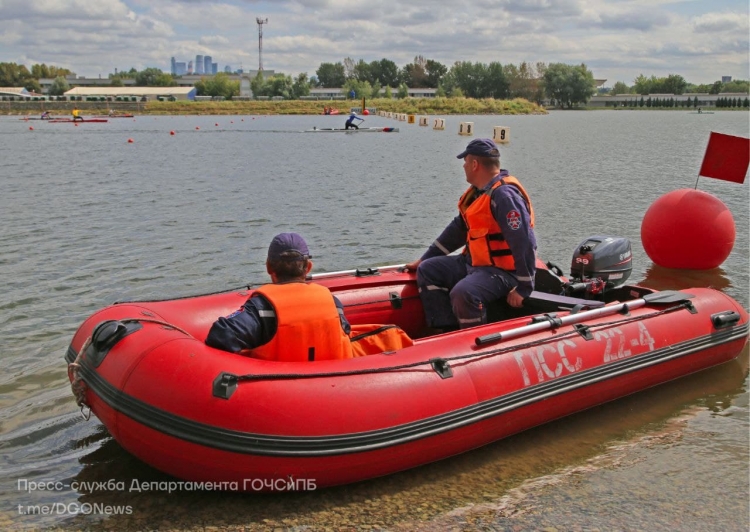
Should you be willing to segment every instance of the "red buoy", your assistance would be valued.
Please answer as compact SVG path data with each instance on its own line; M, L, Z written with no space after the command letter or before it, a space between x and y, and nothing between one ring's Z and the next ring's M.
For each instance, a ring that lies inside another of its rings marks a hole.
M130 138L126 141L129 143L134 143L134 140L131 138Z
M655 264L667 268L704 270L715 268L722 264L731 252L734 244L736 231L733 217L726 205L714 196L702 191L690 189L680 189L668 193L657 199L646 212L641 225L641 240L647 254Z
M34 130L33 126L30 126L29 129L31 131L33 131Z
M171 130L170 133L170 135L174 136L175 135L175 131L173 130Z
M370 110L364 109L362 113L364 115L368 115L370 114L369 111Z

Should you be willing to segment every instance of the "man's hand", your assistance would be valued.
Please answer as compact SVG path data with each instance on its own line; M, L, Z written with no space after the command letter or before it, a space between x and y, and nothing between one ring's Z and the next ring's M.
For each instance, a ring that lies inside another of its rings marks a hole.
M522 307L523 305L524 298L518 294L515 287L508 293L506 300L511 307L518 308Z
M407 271L416 271L418 266L421 262L421 258L416 260L410 263L405 264L404 267Z

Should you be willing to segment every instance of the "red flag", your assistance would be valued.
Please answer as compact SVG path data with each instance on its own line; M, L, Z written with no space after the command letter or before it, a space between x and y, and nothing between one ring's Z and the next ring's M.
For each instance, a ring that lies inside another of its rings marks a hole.
M733 182L742 184L745 179L750 161L750 139L713 132L711 133L699 175Z

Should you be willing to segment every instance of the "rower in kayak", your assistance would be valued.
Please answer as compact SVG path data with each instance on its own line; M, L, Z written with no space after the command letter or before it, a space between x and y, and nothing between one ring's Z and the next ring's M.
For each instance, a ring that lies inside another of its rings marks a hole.
M76 108L78 107L74 107L72 111L73 122L74 121L83 121L83 117L80 115L80 111Z
M351 128L355 129L359 129L358 125L354 124L354 120L356 119L357 120L364 121L364 119L357 117L355 112L351 112L351 113L345 124L345 129L348 129L347 130Z

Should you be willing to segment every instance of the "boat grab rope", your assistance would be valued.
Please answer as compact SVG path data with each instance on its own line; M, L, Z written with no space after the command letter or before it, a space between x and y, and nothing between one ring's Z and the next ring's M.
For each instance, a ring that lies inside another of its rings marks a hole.
M81 374L81 365L85 357L85 353L93 341L93 336L89 336L82 345L74 361L68 364L68 375L71 382L71 388L77 404L80 408L83 416L87 422L90 418L91 410L86 401L87 386ZM182 333L189 337L193 337L188 332L181 328L167 322L160 320L145 318L129 318L118 320L122 324L137 322L158 324ZM88 411L83 410L88 407Z
M511 346L449 357L438 357L411 363L381 368L370 368L357 370L317 373L250 374L236 376L227 374L227 378L237 383L254 381L271 380L284 380L335 377L385 373L414 368L421 366L432 366L436 360L445 363L471 359L481 359L488 358L519 350L525 349L567 337L579 335L578 330L573 330L545 338ZM591 325L591 329L600 329L650 318L686 308L686 303L681 303L674 306L643 315L626 317L627 318Z
M239 287L206 293L168 297L156 299L140 299L116 301L114 304L116 305L138 303L154 303L174 301L210 296L228 293L229 292L243 292L247 290L252 290L254 284L249 283Z
M92 338L90 335L82 346L74 362L68 363L68 375L71 382L71 388L77 404L80 408L83 416L86 421L90 420L91 411L89 406L86 402L86 396L87 386L81 375L81 363L84 357L84 353L92 342ZM83 410L88 407L88 412Z

